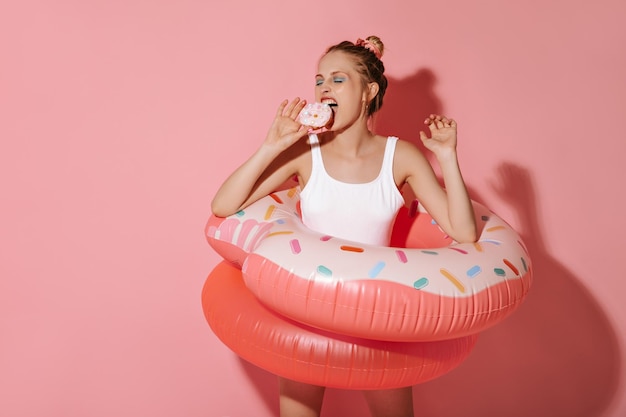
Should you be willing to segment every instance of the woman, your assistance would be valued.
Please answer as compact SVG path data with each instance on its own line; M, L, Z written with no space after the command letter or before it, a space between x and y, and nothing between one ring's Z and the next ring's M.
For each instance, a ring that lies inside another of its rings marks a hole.
M312 133L298 122L298 115L307 103L299 98L281 103L265 140L252 156L227 178L212 200L212 212L218 216L229 216L268 194L295 175L300 185L302 220L306 226L321 233L359 242L377 245L388 245L394 218L404 202L399 190L405 183L409 185L417 198L445 232L457 242L474 242L477 236L473 210L457 161L457 126L455 120L433 114L424 121L430 131L430 137L420 131L420 137L425 147L434 153L441 168L445 188L441 187L428 161L415 145L395 138L378 135L370 130L368 120L382 105L387 83L381 58L384 46L379 37L372 36L354 43L345 41L329 48L319 61L315 85L315 100L332 105L333 117L324 128ZM280 416L319 416L325 388L280 378ZM373 416L413 416L411 387L397 389L363 391Z

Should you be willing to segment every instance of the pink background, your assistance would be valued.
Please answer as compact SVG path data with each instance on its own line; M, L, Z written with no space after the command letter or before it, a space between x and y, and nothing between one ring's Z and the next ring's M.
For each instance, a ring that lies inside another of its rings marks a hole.
M620 0L511 2L450 0L421 4L404 1L240 1L158 0L40 1L28 0L0 5L0 273L0 415L10 417L275 416L277 388L272 376L238 360L210 331L201 311L200 292L207 274L220 260L206 244L202 232L212 195L223 180L263 138L279 100L299 95L312 99L316 62L326 45L377 33L389 47L384 59L391 82L378 131L415 141L422 116L436 110L459 120L461 164L473 198L490 206L523 234L532 254L536 272L534 289L521 309L504 323L483 334L473 355L457 371L414 389L419 416L617 417L626 415L625 377L626 342L624 180L626 93L626 3ZM363 415L365 407L359 393L330 390L324 412L329 416Z

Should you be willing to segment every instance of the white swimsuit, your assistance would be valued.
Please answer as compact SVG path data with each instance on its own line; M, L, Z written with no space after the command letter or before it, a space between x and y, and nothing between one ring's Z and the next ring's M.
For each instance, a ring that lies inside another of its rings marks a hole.
M395 183L393 176L393 160L398 137L388 137L383 161L378 177L372 181L365 183L345 183L332 178L325 170L318 138L315 134L311 134L308 139L311 146L312 162L311 175L300 196L303 223L312 230L332 236L365 244L388 246L395 217L398 211L404 204L404 200Z

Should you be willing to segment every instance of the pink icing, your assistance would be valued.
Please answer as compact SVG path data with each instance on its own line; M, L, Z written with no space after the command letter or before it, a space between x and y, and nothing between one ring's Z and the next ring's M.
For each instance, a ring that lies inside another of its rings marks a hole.
M299 122L304 125L316 128L320 128L325 126L329 121L333 114L332 110L329 105L322 103L316 102L307 104L304 108L300 113L298 117Z

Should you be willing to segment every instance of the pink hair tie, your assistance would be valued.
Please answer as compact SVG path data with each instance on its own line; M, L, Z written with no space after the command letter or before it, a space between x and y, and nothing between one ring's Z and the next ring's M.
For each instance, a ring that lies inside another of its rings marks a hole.
M369 50L374 53L377 58L380 59L382 55L382 54L378 47L372 43L368 40L364 40L360 38L356 41L355 45L357 46L361 46Z

